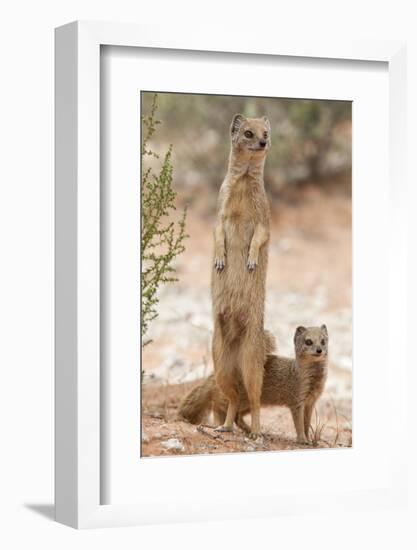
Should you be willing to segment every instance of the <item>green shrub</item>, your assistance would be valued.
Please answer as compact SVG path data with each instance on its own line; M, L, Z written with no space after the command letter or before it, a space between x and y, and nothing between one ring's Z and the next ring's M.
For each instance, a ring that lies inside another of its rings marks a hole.
M154 168L146 165L150 157L158 159L159 155L150 149L149 144L160 122L155 117L157 109L157 94L154 94L149 116L142 116L142 133L141 158L142 166L141 189L141 248L142 260L141 291L142 307L141 324L142 346L150 342L143 339L151 321L157 317L158 290L160 285L164 283L174 282L178 280L174 275L173 259L185 250L184 242L188 236L185 232L186 211L185 208L178 222L168 219L172 211L176 210L175 203L176 194L172 186L173 175L172 156L172 144L168 149L163 158L158 173L154 173Z

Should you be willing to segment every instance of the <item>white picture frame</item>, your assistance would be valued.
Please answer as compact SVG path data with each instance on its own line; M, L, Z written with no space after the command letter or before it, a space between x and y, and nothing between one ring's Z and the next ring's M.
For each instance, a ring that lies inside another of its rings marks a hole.
M146 510L133 504L101 505L100 442L101 423L100 380L100 47L104 45L236 53L307 58L324 58L337 60L378 61L389 63L389 134L391 221L390 261L395 268L390 275L390 288L398 287L405 278L404 250L394 244L404 242L405 178L404 174L405 128L405 43L373 40L358 42L295 41L291 43L267 35L247 46L244 38L228 37L228 32L220 33L214 38L210 29L192 29L193 33L185 37L168 28L162 29L123 24L75 22L56 29L56 365L56 520L76 528L115 526L228 517L244 517L250 515L244 505L231 501L232 514L227 511L225 502L208 502L191 516L183 517L181 507L176 506L176 495L167 495L164 507L152 504L152 494ZM405 499L404 447L405 433L398 433L398 445L390 450L387 483L383 489L333 495L289 494L284 501L266 501L256 508L256 516L307 511L314 502L315 511L337 505L342 507L391 506ZM396 405L396 421L406 418L403 400L406 376L405 345L399 345L397 339L397 351L395 377L390 377L390 397ZM405 293L399 293L390 302L390 316L405 324ZM395 336L404 339L406 331L399 328Z

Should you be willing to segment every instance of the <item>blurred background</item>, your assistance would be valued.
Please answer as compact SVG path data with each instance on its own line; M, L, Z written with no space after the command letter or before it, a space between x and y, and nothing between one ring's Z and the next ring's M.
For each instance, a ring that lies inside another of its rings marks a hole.
M202 214L211 215L216 205L217 193L225 173L230 148L229 127L234 114L241 113L249 117L268 116L271 124L272 148L268 156L265 174L266 187L274 207L278 198L287 191L295 189L303 182L313 182L317 188L339 187L344 184L348 187L344 191L350 192L351 148L351 102L201 95L159 93L157 118L162 122L152 146L161 154L169 144L173 144L173 153L175 186L181 195L180 200L198 208ZM155 93L142 93L142 113L149 113Z
M309 325L328 324L330 340L330 374L321 407L328 426L334 425L334 403L338 411L338 423L351 435L352 352L351 331L351 235L351 102L158 93L156 118L161 121L149 145L162 157L172 144L173 183L177 206L172 219L180 217L183 207L187 207L185 252L176 258L174 264L179 281L161 287L159 294L158 316L150 325L147 336L153 341L143 348L143 388L154 388L185 384L205 376L212 371L210 346L212 330L210 283L212 269L213 231L218 191L226 172L230 145L229 127L234 113L241 113L249 117L267 116L271 122L272 143L265 166L265 186L270 202L272 215L266 305L266 325L277 337L279 353L292 356L294 330L299 324ZM143 412L160 414L157 398L144 391ZM141 92L142 117L149 112L155 93ZM262 414L266 429L277 429L273 413ZM170 420L169 406L164 405L165 422ZM146 162L157 167L159 160L151 159ZM155 444L149 454L158 454Z

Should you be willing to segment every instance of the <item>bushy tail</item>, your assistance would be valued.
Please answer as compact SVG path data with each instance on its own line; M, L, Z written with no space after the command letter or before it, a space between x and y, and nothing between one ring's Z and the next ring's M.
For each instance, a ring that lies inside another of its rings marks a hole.
M213 397L213 392L216 387L214 375L211 375L189 392L182 401L179 410L179 417L193 424L201 424L207 412L211 409Z

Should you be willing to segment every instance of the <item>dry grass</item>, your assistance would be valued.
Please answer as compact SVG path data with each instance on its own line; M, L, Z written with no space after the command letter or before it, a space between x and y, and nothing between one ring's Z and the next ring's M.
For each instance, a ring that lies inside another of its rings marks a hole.
M310 425L309 431L310 431L312 445L316 448L319 444L325 425L325 423L321 422L320 418L317 411L317 410L316 406L314 410L315 420L315 425Z

